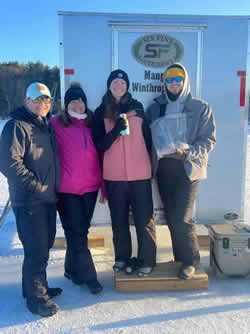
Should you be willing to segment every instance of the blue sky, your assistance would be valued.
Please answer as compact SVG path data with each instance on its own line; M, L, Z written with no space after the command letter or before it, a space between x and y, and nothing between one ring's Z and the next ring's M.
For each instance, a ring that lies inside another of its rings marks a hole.
M1 2L0 27L0 40L1 44L0 58L0 62L17 61L21 63L34 62L38 60L50 66L59 65L58 44L58 18L57 11L107 12L142 13L179 14L218 15L246 15L250 16L250 0L170 0L107 0L44 0L40 1L32 0L8 0Z

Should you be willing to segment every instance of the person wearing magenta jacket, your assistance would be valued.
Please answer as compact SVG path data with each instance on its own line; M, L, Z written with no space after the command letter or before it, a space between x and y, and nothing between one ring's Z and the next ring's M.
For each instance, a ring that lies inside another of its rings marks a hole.
M101 292L103 288L97 279L97 275L94 263L90 252L88 248L88 234L90 225L97 199L98 191L103 183L100 162L100 156L96 149L92 139L92 113L87 106L87 99L85 94L79 83L72 83L69 89L66 91L64 99L65 108L59 115L51 119L52 126L54 127L59 148L59 153L61 169L61 180L58 197L57 207L64 231L66 239L67 245L65 260L65 271L64 276L69 279L74 283L79 285L86 284L92 294L96 294ZM103 189L100 201L105 202Z

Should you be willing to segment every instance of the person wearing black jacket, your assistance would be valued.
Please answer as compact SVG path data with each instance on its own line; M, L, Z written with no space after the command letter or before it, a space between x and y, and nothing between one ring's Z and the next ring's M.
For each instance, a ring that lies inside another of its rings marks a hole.
M60 309L51 299L63 291L59 288L49 288L46 275L47 264L49 257L49 250L54 242L56 230L56 193L60 180L60 172L56 141L53 129L47 122L46 118L51 106L51 97L49 89L43 84L36 82L29 85L26 94L25 104L10 114L11 119L6 123L2 132L0 142L0 171L7 177L11 202L16 219L17 231L24 249L24 257L22 273L22 291L28 308L31 312L45 317L54 315Z

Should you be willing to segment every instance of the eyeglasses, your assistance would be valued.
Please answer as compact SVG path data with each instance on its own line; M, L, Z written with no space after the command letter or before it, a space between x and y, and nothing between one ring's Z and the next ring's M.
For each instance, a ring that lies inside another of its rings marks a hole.
M183 79L183 77L179 76L175 76L177 77L170 77L166 78L166 82L170 84L173 83L174 80L176 83L180 83Z
M40 96L31 101L34 102L32 103L38 104L42 102L42 101L46 104L52 103L51 102L51 98L47 96Z

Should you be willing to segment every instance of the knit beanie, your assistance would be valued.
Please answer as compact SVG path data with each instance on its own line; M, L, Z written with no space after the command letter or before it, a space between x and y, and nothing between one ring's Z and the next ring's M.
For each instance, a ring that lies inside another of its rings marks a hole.
M182 68L177 65L175 65L168 67L168 68L165 73L164 76L164 82L167 78L172 77L181 76L184 80L185 78L185 74Z
M119 79L123 79L126 83L127 85L127 89L128 91L129 87L130 84L128 76L126 72L120 69L119 69L112 71L109 76L107 82L107 88L109 89L111 84L113 80L119 78Z
M180 76L183 78L183 82L185 79L185 73L183 69L180 65L176 64L172 64L174 65L169 66L166 70L164 74L164 82L165 82L167 78L173 77ZM182 91L182 89L178 94L174 94L168 90L167 85L165 85L166 92L168 97L171 101L176 101L180 95Z
M69 89L66 92L64 97L64 101L65 109L67 110L69 103L73 100L77 100L81 98L87 108L87 101L86 96L79 82L72 82Z

